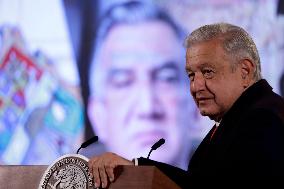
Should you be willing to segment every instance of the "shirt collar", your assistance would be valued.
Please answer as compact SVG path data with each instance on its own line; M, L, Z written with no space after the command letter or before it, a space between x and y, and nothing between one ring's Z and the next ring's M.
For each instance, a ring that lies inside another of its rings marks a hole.
M215 121L215 124L217 128L220 124L222 120L218 121L220 122Z

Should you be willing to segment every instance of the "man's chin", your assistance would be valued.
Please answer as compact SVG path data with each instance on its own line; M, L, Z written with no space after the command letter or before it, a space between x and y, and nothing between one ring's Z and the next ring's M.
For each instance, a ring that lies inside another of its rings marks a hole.
M136 145L140 148L145 148L150 149L152 145L158 141L158 140L162 138L166 138L166 134L164 130L153 129L153 130L139 132L133 135L133 136L132 140L135 141L135 145Z
M216 116L217 115L207 110L200 110L200 114L203 116L207 116L208 117L212 120L214 120Z
M210 115L207 110L203 109L201 109L199 110L201 115L204 116L210 116Z

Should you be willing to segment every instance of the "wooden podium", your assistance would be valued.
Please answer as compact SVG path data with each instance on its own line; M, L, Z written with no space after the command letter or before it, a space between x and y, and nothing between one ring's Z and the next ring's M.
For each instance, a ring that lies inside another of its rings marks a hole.
M0 188L7 189L19 189L23 188L32 189L37 189L40 182L41 178L48 166L37 166L33 165L29 166L13 165L1 165L0 168Z
M109 185L109 189L121 189L119 188L128 189L161 189L159 188L168 189L175 189L179 188L176 184L160 171L160 170L153 166L122 166L118 168L119 175L115 182ZM28 166L4 165L0 167L0 183L1 189L20 189L24 188L31 189L37 189L41 178L48 166L43 165L41 166L34 166L36 165Z

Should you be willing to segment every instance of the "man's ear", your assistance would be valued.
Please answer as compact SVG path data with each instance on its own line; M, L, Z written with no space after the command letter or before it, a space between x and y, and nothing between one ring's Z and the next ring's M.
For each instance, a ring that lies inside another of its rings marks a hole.
M252 81L253 81L255 69L255 65L248 59L243 59L241 62L241 76L243 81L243 85L245 89L246 88L251 85Z
M93 131L99 136L99 140L103 142L105 141L107 135L106 120L106 112L105 107L103 101L99 99L94 97L90 97L88 103L88 109L87 111L89 119L92 125Z

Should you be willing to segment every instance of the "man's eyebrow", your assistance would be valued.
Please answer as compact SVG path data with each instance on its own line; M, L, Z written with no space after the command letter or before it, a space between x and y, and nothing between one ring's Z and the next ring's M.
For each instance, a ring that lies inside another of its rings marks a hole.
M117 74L125 73L126 74L130 74L131 72L131 70L126 68L112 68L108 71L107 76L108 80L109 79L116 75Z
M200 63L197 67L200 69L206 67L211 67L211 68L215 67L211 64L207 62L203 62L205 63ZM190 67L186 64L185 66L185 70L188 71L192 71Z
M132 69L128 67L124 67L115 66L111 67L108 71L108 72L113 73L122 72L126 72Z
M162 65L157 67L156 69L159 69L157 70L162 69L168 68L178 70L178 63L174 61L168 61Z

